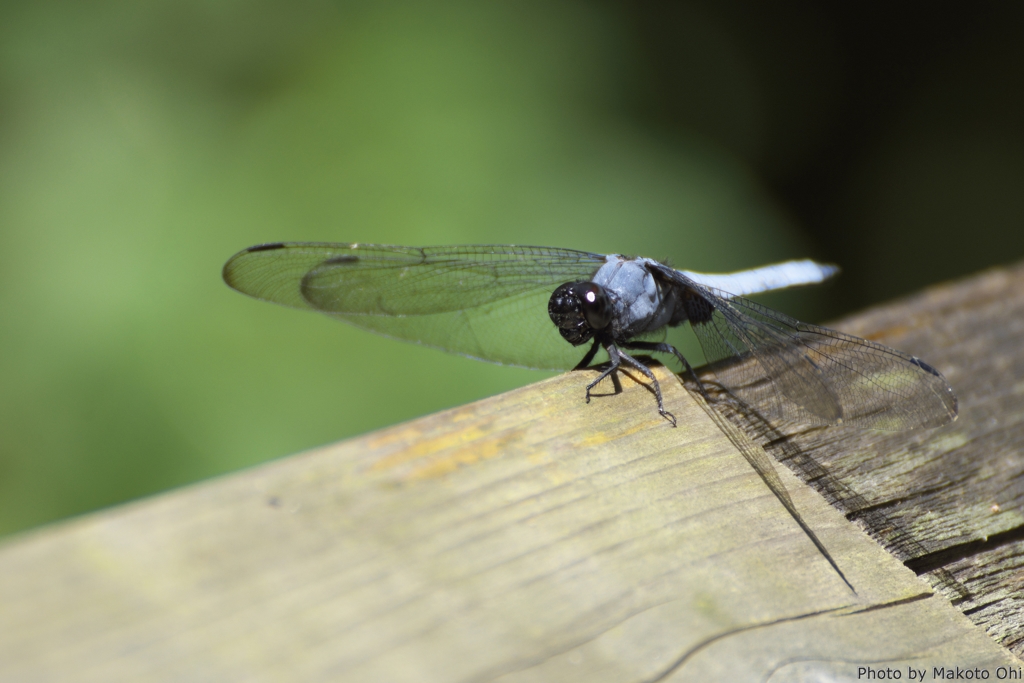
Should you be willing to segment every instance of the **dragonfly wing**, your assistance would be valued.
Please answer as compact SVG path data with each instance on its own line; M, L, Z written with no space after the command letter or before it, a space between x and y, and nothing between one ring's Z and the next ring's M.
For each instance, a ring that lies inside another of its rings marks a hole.
M316 310L303 296L300 285L306 274L318 265L331 258L344 255L351 251L351 245L324 243L271 243L251 247L236 254L229 259L223 268L222 275L226 283L236 290L255 298L301 309Z
M233 287L252 296L290 306L316 310L371 331L492 362L544 369L566 369L576 364L584 353L563 340L547 314L547 302L554 289L565 282L589 279L605 260L601 255L562 249L504 246L462 246L423 248L363 245L293 243L252 248L233 257L225 267L225 280Z
M836 424L843 418L841 401L829 384L828 377L822 374L795 339L779 330L745 318L734 309L730 310L727 302L718 300L715 304L709 319L692 325L709 364L735 360L716 374L730 390L750 405L772 417L782 417L793 413L814 424ZM794 412L792 403L799 409Z
M731 307L726 314L732 316L738 312L743 320L733 317L733 326L746 321L755 321L763 336L781 340L790 338L793 351L783 354L786 368L776 367L775 372L786 373L795 366L808 375L808 365L839 400L842 421L873 429L894 430L937 427L955 421L957 412L956 396L945 377L920 358L881 344L826 328L808 324L751 301L739 299L730 301ZM800 396L800 388L783 381L779 386L793 399ZM813 393L805 393L801 405L817 400ZM766 355L758 349L757 356Z
M823 327L804 323L754 302L698 284L666 267L661 275L669 275L691 295L685 298L691 323L709 364L730 360L736 361L717 375L731 391L757 409L775 417L797 417L816 424L850 423L874 429L891 430L941 426L957 418L957 401L950 385L937 370L915 357L883 345Z
M814 413L826 417L825 411L816 411L822 392L815 391L817 386L825 386L838 402L840 419L844 422L881 430L896 430L937 427L953 421L958 413L957 399L947 380L934 368L914 356L878 343L823 327L804 323L748 300L738 298L730 301L723 314L735 328L753 328L752 339L768 339L768 344L755 344L755 355L780 378L779 385L788 398ZM774 346L785 344L785 349L773 363L765 358ZM813 376L818 382L808 381Z

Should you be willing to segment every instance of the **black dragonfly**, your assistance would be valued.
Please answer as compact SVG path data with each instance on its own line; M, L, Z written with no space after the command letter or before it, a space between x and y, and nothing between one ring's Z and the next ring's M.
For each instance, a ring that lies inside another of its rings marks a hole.
M677 270L652 259L590 253L558 248L515 246L453 246L420 248L366 244L272 243L251 247L236 254L224 266L223 277L231 287L250 296L296 308L318 311L367 330L496 363L551 370L587 367L603 349L610 363L586 389L587 401L594 386L626 364L646 375L656 396L660 413L675 423L663 406L659 383L647 366L626 351L665 353L679 359L707 398L703 384L680 351L664 342L665 329L689 322L711 367L724 388L763 415L821 425L854 424L883 431L939 426L957 419L957 400L950 385L936 369L912 355L835 330L804 323L746 299L747 295L820 282L834 275L838 269L804 259L728 274L706 274Z

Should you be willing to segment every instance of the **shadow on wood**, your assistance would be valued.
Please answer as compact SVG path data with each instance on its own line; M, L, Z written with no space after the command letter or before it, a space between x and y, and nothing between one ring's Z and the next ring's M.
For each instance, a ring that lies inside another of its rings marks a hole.
M996 269L967 280L935 287L920 294L834 324L837 328L920 355L941 370L959 394L961 414L956 422L938 429L897 433L844 429L809 429L796 425L775 425L786 438L753 436L776 459L784 462L908 566L933 581L935 586L995 639L1020 657L1024 653L1024 350L1024 266Z

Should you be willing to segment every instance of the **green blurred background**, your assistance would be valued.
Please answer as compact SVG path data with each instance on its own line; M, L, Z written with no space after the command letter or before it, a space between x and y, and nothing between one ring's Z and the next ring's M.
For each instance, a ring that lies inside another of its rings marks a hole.
M1024 4L840 3L675 2L393 3L257 0L3 3L0 16L0 535L173 487L494 394L544 377L540 373L493 366L373 336L328 319L246 299L221 283L220 267L235 251L263 241L306 240L410 244L519 243L648 255L694 270L736 269L806 255L841 264L845 274L835 286L786 298L786 311L818 321L1024 255L1024 133L1020 101L1024 92Z

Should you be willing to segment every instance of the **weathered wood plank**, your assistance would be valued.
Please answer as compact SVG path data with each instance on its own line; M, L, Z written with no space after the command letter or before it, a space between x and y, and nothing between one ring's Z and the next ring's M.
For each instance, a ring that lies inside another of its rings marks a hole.
M775 679L819 676L856 680L859 666L913 668L1021 666L786 471L778 472L795 508L834 558L848 585L817 549L723 432L677 383L660 371L667 401L682 425L672 430L656 415L649 393L625 381L625 393L583 404L578 373L208 483L28 534L0 548L0 680L654 680ZM1017 267L945 287L836 325L923 356L946 373L961 397L961 420L943 429L890 435L851 430L741 425L912 566L933 575L946 570L971 593L965 598L938 580L968 615L1011 649L1020 646L1022 443L1024 268Z
M832 680L857 680L859 668L954 667L1019 670L1022 665L783 467L779 473L795 505L857 591L849 589L722 431L672 378L659 368L668 404L682 426L673 430L656 413L650 393L625 380L623 394L582 402L586 376L575 373L275 463L24 535L0 547L0 681L306 681L787 680L827 676Z
M1024 370L1024 265L990 271L965 281L934 287L923 293L831 325L841 330L891 345L924 358L946 375L960 398L960 417L955 423L939 429L919 432L887 433L840 428L808 429L795 425L774 425L787 439L747 424L748 431L773 455L787 464L915 571L932 578L936 586L1004 646L1024 656Z

